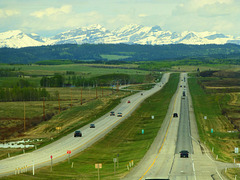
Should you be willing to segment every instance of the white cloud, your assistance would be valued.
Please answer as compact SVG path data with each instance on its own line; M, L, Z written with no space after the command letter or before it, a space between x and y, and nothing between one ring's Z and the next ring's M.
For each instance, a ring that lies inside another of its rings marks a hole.
M120 14L108 20L108 23L111 24L129 24L133 22L133 19L128 15L124 14Z
M38 17L36 18L41 18L45 16L50 16L58 14L66 14L70 13L70 12L72 8L72 6L70 5L64 5L59 8L48 8L44 10L40 11L36 11L32 13L31 12L31 16Z
M0 9L0 18L5 18L11 16L17 15L21 13L20 12L16 10L4 9Z
M233 3L233 0L194 0L190 1L190 3L192 7L196 7L197 8L202 7L206 5L210 5L219 3L220 4L229 4Z

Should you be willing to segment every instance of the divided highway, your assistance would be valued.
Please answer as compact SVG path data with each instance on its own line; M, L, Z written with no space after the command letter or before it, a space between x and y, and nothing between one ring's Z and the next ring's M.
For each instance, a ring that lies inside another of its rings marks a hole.
M96 128L91 128L87 125L79 129L83 135L82 137L73 137L73 133L70 134L42 148L32 152L1 160L0 163L0 176L4 176L12 174L16 174L22 171L23 172L27 170L32 170L33 168L37 168L45 166L49 166L51 163L50 155L53 159L53 164L64 160L68 158L67 151L71 149L71 156L85 149L91 145L104 136L121 122L129 116L143 100L152 95L156 92L159 91L168 80L169 78L169 72L163 75L160 83L159 83L152 89L135 94L122 100L121 104L119 104L114 110L116 116L120 111L123 115L123 117L111 116L107 114L93 122ZM130 100L130 103L127 101ZM143 95L140 94L143 93Z
M187 81L187 73L181 73L177 91L170 102L169 108L161 128L149 150L140 162L123 180L158 180L162 179L179 180L221 180L226 179L219 173L226 167L236 167L236 165L229 163L224 163L218 162L212 159L207 150L203 152L201 148L205 145L199 144L200 140L198 134L197 126L192 105L191 97L189 91ZM189 158L181 158L179 151L185 150L189 152ZM174 112L178 114L178 117L173 117Z

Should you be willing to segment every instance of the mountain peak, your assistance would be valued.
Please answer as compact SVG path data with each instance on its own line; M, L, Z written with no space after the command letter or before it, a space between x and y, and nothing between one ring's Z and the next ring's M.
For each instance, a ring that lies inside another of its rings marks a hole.
M202 32L186 31L179 33L167 31L163 31L160 26L156 25L151 27L137 24L129 24L112 31L107 30L106 28L99 24L95 24L85 27L81 27L63 32L56 35L50 38L43 38L36 34L35 33L27 34L19 30L14 30L0 33L0 47L9 47L18 48L32 46L50 45L59 44L74 44L79 44L88 43L92 44L103 43L116 44L120 43L133 44L148 44L152 45L169 44L175 44L179 43L188 44L224 44L229 42L233 43L240 44L240 38L236 38L232 36L228 35L221 34L216 32L207 32L209 31Z
M155 32L162 31L161 27L157 25L156 25L152 27L150 31L153 32Z

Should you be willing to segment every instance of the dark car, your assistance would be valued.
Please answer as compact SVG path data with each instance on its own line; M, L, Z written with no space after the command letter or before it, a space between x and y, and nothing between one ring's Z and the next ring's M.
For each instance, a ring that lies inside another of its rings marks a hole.
M122 113L119 112L117 115L117 117L122 117Z
M90 128L95 128L95 124L90 124Z
M189 156L189 152L187 150L183 150L181 151L180 152L180 158L188 158Z
M179 86L182 87L182 85Z
M110 116L115 116L115 112L111 111L113 112L110 112Z
M143 95L143 93L140 94Z
M81 131L75 131L74 133L74 137L82 137L82 135Z
M173 117L178 117L178 114L177 113L173 113Z
M185 96L186 95L184 90L183 92L183 96Z

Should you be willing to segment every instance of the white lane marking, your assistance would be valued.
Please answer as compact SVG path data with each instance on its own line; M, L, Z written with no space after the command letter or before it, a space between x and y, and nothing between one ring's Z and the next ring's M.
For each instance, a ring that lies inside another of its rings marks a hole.
M223 179L217 169L216 170L216 171L221 180L223 180Z
M192 160L192 165L193 169L194 177L195 180L197 179L196 176L195 168L193 158L191 158Z

